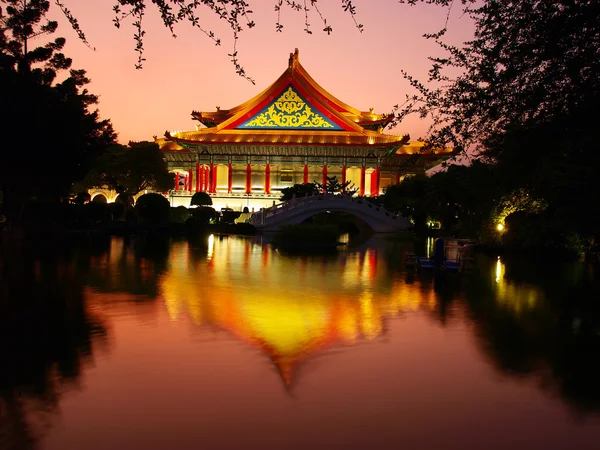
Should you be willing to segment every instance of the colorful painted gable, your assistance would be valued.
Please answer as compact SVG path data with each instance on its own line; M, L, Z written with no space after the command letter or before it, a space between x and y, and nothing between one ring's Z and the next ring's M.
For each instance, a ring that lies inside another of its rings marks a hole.
M316 130L342 130L343 128L333 121L322 115L316 107L304 99L302 95L295 90L292 85L288 85L280 96L265 107L249 119L236 127L236 129L259 129L263 130L268 129L303 130L311 129Z

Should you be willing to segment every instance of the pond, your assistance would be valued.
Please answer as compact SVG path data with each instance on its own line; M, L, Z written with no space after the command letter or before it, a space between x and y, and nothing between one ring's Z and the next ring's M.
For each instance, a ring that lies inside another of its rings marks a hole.
M459 273L415 273L407 255L430 246L376 238L327 254L285 254L258 237L210 236L190 241L132 238L117 238L64 245L39 242L3 243L0 267L0 449L86 450L125 449L399 449L599 449L600 441L600 285L598 267L579 262L508 260L478 255L471 270Z

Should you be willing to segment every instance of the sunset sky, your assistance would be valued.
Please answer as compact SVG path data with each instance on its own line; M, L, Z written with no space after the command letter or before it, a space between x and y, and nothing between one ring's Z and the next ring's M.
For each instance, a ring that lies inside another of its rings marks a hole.
M364 25L364 33L357 31L350 15L343 12L339 1L330 0L319 2L320 10L334 30L329 36L322 32L323 26L316 14L309 16L313 35L304 33L304 15L287 9L282 10L283 33L275 32L276 14L274 10L275 0L250 0L256 27L242 31L238 45L240 63L255 81L255 86L237 75L229 59L233 40L226 24L221 22L207 9L201 11L204 28L214 31L222 41L222 46L217 46L201 32L185 24L178 25L175 40L164 27L157 12L150 8L144 19L146 61L142 70L134 69L137 58L133 36L134 28L125 23L120 30L112 26L114 0L65 0L66 5L78 19L95 52L81 43L64 18L54 9L53 16L61 23L57 34L67 38L66 55L73 58L73 67L86 69L92 81L88 89L100 97L99 109L102 117L111 119L121 142L151 140L153 135L162 136L166 130L192 130L196 123L190 116L191 110L212 111L217 106L228 109L248 100L276 80L287 67L289 54L299 48L300 62L318 83L341 100L361 110L373 107L377 113L390 112L395 104L402 103L406 94L414 93L399 71L403 69L425 81L429 65L428 56L442 54L435 44L422 38L422 34L439 31L446 19L447 9L429 5L407 6L392 0L355 0L358 22ZM456 4L450 15L447 42L456 44L472 38L473 25ZM428 122L412 116L390 132L397 134L410 134L413 140L426 134Z

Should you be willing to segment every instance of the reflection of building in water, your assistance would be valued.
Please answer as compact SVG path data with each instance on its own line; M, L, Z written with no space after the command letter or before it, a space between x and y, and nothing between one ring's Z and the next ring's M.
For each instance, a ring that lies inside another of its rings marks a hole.
M251 240L229 239L211 239L210 258L194 259L190 257L188 244L173 246L169 266L160 283L160 289L171 320L179 320L185 313L197 324L225 330L269 355L287 385L291 383L292 371L295 365L310 355L334 345L349 345L364 340L373 340L383 335L387 319L404 312L435 308L435 295L431 289L421 290L419 284L409 285L400 280L385 283L389 278L377 277L376 266L384 263L374 248L362 254L345 254L334 260L321 260L301 257L288 259L273 253L271 249L254 245Z

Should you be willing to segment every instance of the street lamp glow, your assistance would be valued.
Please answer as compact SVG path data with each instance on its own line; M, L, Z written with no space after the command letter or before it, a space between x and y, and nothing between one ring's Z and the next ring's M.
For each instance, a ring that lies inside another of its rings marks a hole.
M504 230L504 225L501 223L499 223L496 228L497 228L498 231L501 232Z

